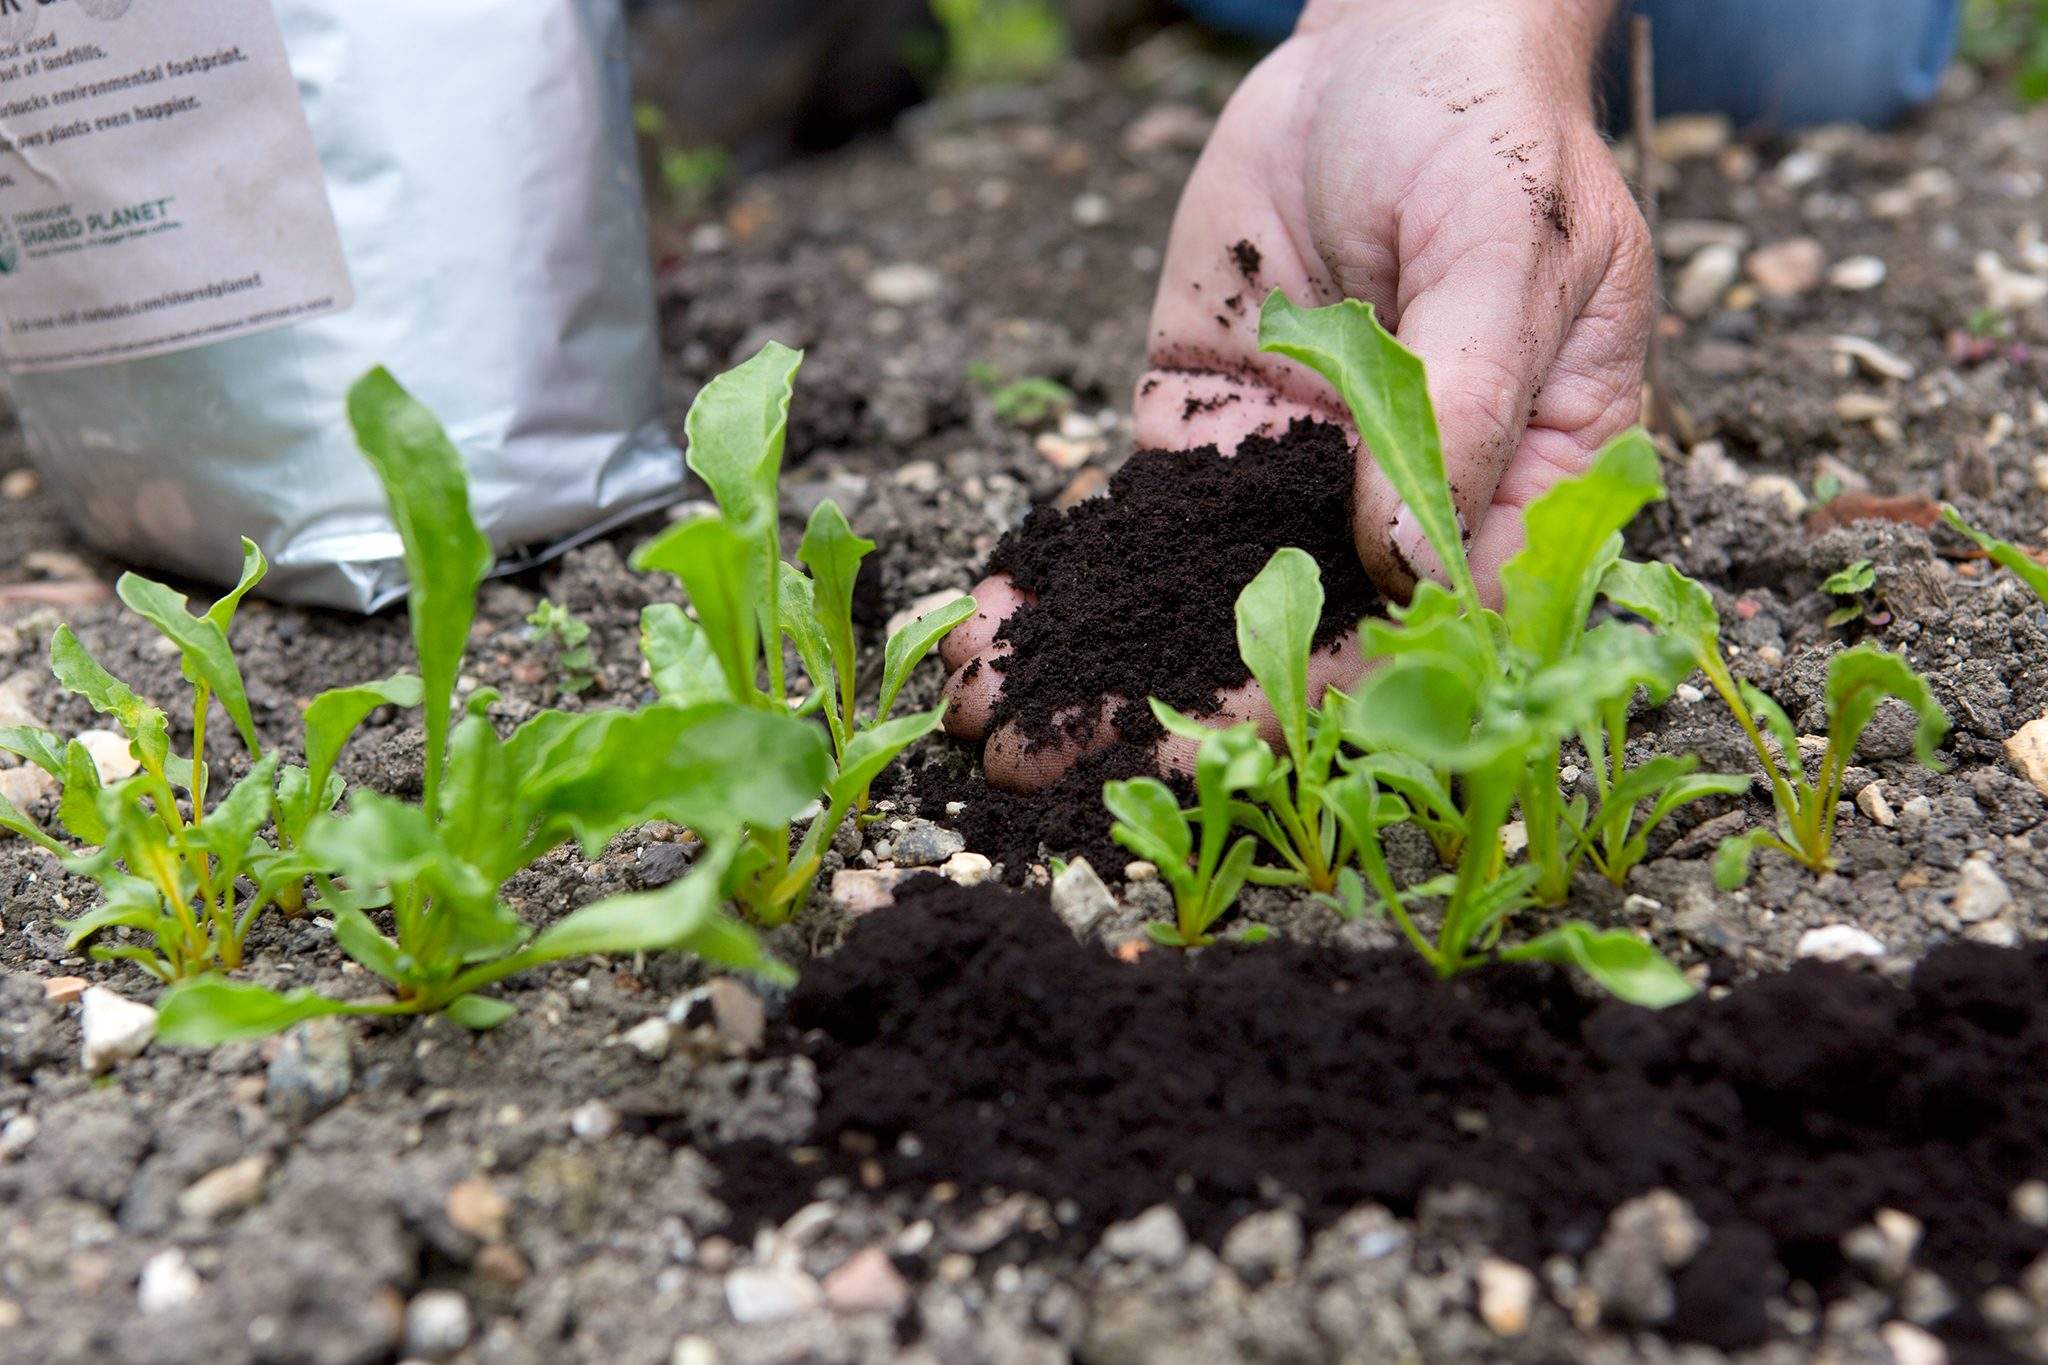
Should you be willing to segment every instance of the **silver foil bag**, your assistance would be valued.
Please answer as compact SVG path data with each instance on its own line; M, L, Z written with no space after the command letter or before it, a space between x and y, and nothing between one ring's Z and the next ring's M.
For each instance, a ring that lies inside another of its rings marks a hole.
M37 469L85 536L112 556L205 581L233 581L247 534L274 563L262 590L285 599L372 611L404 592L398 541L344 416L348 386L379 363L439 414L468 462L474 514L507 563L544 555L670 499L681 481L681 459L660 425L653 293L630 115L623 19L616 0L77 0L34 8L0 35L0 213L0 359Z

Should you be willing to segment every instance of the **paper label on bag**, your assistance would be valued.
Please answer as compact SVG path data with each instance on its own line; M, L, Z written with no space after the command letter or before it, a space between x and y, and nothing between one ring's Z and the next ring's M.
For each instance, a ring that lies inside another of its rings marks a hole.
M12 371L56 370L133 359L217 342L345 309L354 296L327 188L271 0L0 0L0 363Z

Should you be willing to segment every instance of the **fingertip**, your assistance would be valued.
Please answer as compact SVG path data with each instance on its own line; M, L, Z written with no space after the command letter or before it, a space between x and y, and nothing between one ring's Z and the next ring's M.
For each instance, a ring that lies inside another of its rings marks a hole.
M1000 647L976 655L948 677L943 690L947 705L944 723L947 732L955 737L972 742L985 738L1002 686L1001 671L993 664L1007 649Z
M984 579L969 590L976 603L976 611L941 639L940 654L942 662L949 671L957 671L991 648L1003 622L1020 606L1032 600L1031 596L1017 591L1007 574L997 574Z
M1015 722L1002 726L986 741L983 753L984 777L992 787L1013 792L1037 792L1057 782L1076 762L1114 742L1118 735L1111 718L1120 701L1108 698L1090 725L1068 729L1065 717L1056 718L1057 737L1029 740Z

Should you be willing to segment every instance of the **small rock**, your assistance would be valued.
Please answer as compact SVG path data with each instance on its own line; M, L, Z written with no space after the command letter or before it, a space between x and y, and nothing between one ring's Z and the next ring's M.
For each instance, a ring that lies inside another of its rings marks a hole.
M1157 866L1149 861L1140 859L1129 862L1123 867L1123 876L1126 883L1142 883L1157 880L1159 873Z
M735 1270L726 1276L725 1291L729 1312L736 1323L746 1325L778 1321L816 1310L823 1302L823 1293L817 1281L798 1269L759 1265Z
M1735 246L1724 244L1707 245L1694 254L1678 272L1671 289L1671 305L1681 316L1693 319L1705 317L1717 307L1723 295L1740 273L1741 257Z
M1831 478L1842 492L1857 493L1870 493L1871 487L1868 478L1859 470L1832 454L1824 454L1814 461L1813 470L1816 480Z
M177 1205L180 1216L193 1221L212 1222L254 1206L262 1200L271 1164L268 1156L251 1155L217 1168L195 1181L178 1195Z
M1837 354L1845 356L1857 366L1874 377L1903 381L1910 381L1918 372L1911 362L1891 351L1867 339L1848 335L1838 335L1831 338L1830 347Z
M0 1126L0 1161L12 1160L26 1152L35 1140L40 1130L39 1120L28 1114L18 1114L8 1120L4 1126Z
M1300 1218L1290 1210L1275 1209L1249 1215L1234 1226L1226 1236L1221 1248L1222 1260L1234 1271L1248 1281L1259 1282L1291 1273L1299 1263L1306 1238Z
M85 978L74 976L61 976L45 980L44 987L46 1001L55 1004L67 1004L83 995L90 984Z
M479 1176L462 1180L450 1187L444 1202L444 1211L451 1225L462 1232L483 1242L499 1242L506 1236L511 1201L488 1179Z
M2004 747L2008 758L2019 771L2038 791L2048 796L2048 714L2031 721L2005 740Z
M710 979L679 998L668 1007L667 1022L672 1025L693 1028L708 1026L731 1048L748 1053L758 1050L765 1040L766 1014L761 998L742 982L728 975Z
M1880 1329L1879 1335L1890 1352L1896 1365L1947 1365L1948 1357L1945 1347L1939 1339L1923 1328L1900 1319L1885 1323Z
M2014 1218L2033 1227L2048 1228L2048 1181L2030 1179L2016 1186L2010 1197L2009 1206Z
M2048 299L2048 278L2008 268L1996 252L1984 251L1977 255L1974 262L1974 271L1983 286L1987 303L1993 310L2002 313L2024 310Z
M140 1273L137 1291L137 1305L143 1314L150 1315L174 1311L193 1303L201 1294L202 1282L187 1260L184 1251L174 1247L158 1253L145 1262Z
M1150 107L1127 125L1121 139L1121 146L1127 155L1141 156L1169 148L1196 151L1204 145L1215 120L1196 106L1179 103L1162 103Z
M1658 250L1667 260L1687 261L1707 246L1726 246L1741 252L1750 242L1750 231L1741 224L1699 219L1668 219L1660 223L1658 233Z
M937 866L965 848L965 838L958 832L941 827L926 820L911 820L893 840L894 860L899 866L912 868Z
M1909 1268L1923 1231L1920 1221L1898 1210L1886 1209L1878 1211L1871 1223L1854 1228L1842 1238L1841 1248L1845 1259L1871 1273L1879 1282L1888 1284L1897 1281Z
M1107 443L1099 438L1078 439L1055 432L1044 432L1034 439L1034 448L1038 454L1057 469L1064 471L1076 469L1106 451Z
M910 1302L910 1289L882 1247L870 1246L859 1252L825 1276L821 1284L824 1303L834 1311L844 1313L879 1312L894 1314L901 1312Z
M1873 781L1865 785L1855 796L1855 803L1865 816L1881 827L1889 828L1896 825L1897 817L1885 795L1882 782Z
M1772 177L1780 186L1792 190L1801 189L1819 179L1827 170L1829 158L1823 151L1809 147L1800 147L1787 154L1773 170Z
M348 1027L336 1018L317 1018L300 1023L287 1032L267 1070L265 1102L271 1112L289 1121L306 1122L332 1108L347 1097L353 1083L352 1037Z
M1475 1273L1479 1313L1490 1330L1503 1337L1519 1336L1528 1327L1538 1288L1537 1278L1532 1272L1519 1264L1495 1257L1488 1257L1481 1261Z
M1113 913L1116 907L1114 899L1086 858L1074 858L1052 882L1050 893L1052 907L1076 937L1085 939L1105 917Z
M573 1135L586 1142L600 1142L616 1133L619 1125L619 1116L613 1108L600 1099L592 1099L574 1109L569 1116L569 1126Z
M672 842L660 842L644 846L637 855L634 872L639 884L646 888L656 888L671 884L687 872L692 864L698 845Z
M27 810L42 800L56 796L59 790L56 779L39 767L29 763L23 763L16 767L0 771L0 794L18 809Z
M1687 1264L1705 1241L1706 1229L1682 1198L1670 1191L1660 1190L1626 1201L1610 1215L1602 1240L1586 1260L1586 1281L1607 1319L1643 1326L1666 1322L1676 1310L1676 1291L1669 1274Z
M1847 924L1832 924L1806 931L1799 939L1795 951L1797 957L1832 962L1840 962L1859 957L1879 958L1885 955L1886 949L1882 942L1863 929Z
M2009 907L2014 900L2010 889L1992 866L1988 854L1978 853L1964 859L1950 905L1957 918L1967 924L1989 920Z
M1751 253L1745 264L1748 275L1766 296L1778 298L1798 297L1815 289L1821 282L1826 265L1826 250L1819 241L1810 237L1800 237L1762 247Z
M720 1357L715 1343L703 1336L691 1335L678 1339L671 1351L669 1365L719 1365Z
M1089 228L1101 226L1109 222L1112 216L1112 207L1108 197L1093 191L1080 194L1073 200L1071 211L1073 220L1078 226Z
M32 707L29 700L40 684L40 680L30 672L19 672L0 682L0 726L26 726L42 728L43 722Z
M858 917L893 904L894 889L907 875L897 869L843 869L834 873L830 892L832 901L845 915Z
M1660 160L1672 162L1713 155L1729 144L1733 126L1727 116L1719 114L1685 114L1669 116L1657 120L1651 135L1652 148Z
M618 1035L614 1041L630 1048L651 1060L660 1060L669 1053L673 1029L665 1018L653 1015Z
M459 1352L470 1340L474 1327L470 1306L463 1295L453 1290L439 1289L425 1291L413 1297L405 1308L404 1347L409 1356L429 1360L445 1359Z
M120 1062L139 1056L155 1037L157 1013L153 1008L128 1000L109 988L96 986L84 991L82 997L82 1063L89 1074L102 1074Z
M1745 486L1746 495L1758 500L1778 502L1789 518L1797 519L1806 511L1808 500L1798 484L1788 476L1772 473L1760 473L1748 479Z
M1178 1213L1169 1205L1156 1205L1130 1220L1112 1225L1103 1234L1100 1245L1105 1252L1118 1259L1128 1261L1144 1261L1162 1267L1174 1266L1186 1255L1188 1244L1187 1233Z
M140 762L133 753L129 741L123 736L110 730L96 729L80 733L76 738L90 756L103 784L111 785L134 775L140 768Z
M1878 394L1856 391L1839 394L1832 403L1836 416L1847 423L1869 423L1891 418L1897 407L1890 399Z
M1881 257L1865 254L1844 258L1829 269L1826 279L1831 287L1846 292L1862 292L1878 287L1887 278L1888 270L1886 262Z
M977 852L963 851L954 854L940 866L941 875L961 886L972 886L987 881L993 870L991 859Z
M944 281L938 272L925 265L912 262L902 262L881 267L870 273L865 280L865 291L875 303L893 307L906 307L933 301L944 291Z
M472 1267L477 1276L487 1283L507 1289L516 1289L530 1277L531 1268L517 1249L507 1243L491 1243L480 1248L472 1262Z
M35 471L28 469L16 469L0 478L0 495L11 501L22 501L34 495L39 490L39 480Z

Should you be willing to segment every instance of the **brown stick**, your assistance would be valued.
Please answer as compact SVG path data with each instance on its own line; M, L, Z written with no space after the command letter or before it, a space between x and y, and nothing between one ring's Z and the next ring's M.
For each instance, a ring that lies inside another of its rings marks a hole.
M1645 384L1648 394L1646 418L1651 431L1670 435L1675 428L1669 396L1664 381L1662 319L1662 263L1659 216L1658 164L1654 148L1655 113L1652 52L1652 24L1648 16L1634 15L1629 20L1629 61L1632 126L1637 152L1638 191L1640 206L1648 226L1656 304L1649 335L1645 363Z

